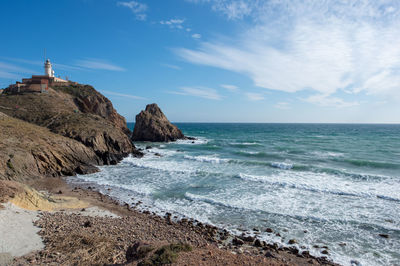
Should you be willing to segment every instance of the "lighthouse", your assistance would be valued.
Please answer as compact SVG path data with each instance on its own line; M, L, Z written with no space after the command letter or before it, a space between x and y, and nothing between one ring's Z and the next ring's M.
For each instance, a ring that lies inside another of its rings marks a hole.
M49 77L54 77L54 71L52 69L52 65L49 59L47 59L45 63L45 75Z

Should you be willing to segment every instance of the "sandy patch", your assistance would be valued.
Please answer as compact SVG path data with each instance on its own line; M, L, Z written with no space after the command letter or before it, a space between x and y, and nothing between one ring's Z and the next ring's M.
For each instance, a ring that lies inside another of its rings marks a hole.
M37 233L41 230L32 223L38 219L38 213L35 211L31 211L23 209L10 203L3 203L4 209L0 210L0 253L9 253L13 256L22 256L32 251L44 249L41 237Z
M68 214L76 214L84 216L93 217L103 217L116 218L120 218L120 216L109 211L104 209L99 208L99 207L94 206L92 207L91 207L79 210L66 210L65 213Z

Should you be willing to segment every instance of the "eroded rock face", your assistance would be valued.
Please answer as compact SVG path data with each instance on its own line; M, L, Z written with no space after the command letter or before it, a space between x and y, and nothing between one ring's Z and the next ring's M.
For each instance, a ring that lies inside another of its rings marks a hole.
M178 139L184 139L185 137L179 129L168 120L161 110L157 105L158 104L153 103L146 106L145 110L140 112L136 117L136 121L135 126L132 137L132 141L142 141L163 142L174 141Z
M95 152L78 141L55 134L45 128L10 117L0 112L0 180L13 180L20 181L47 176L55 177L68 175L92 173L97 171L97 168L93 166L99 164L99 160Z
M128 154L141 155L139 151L135 148L130 139L130 132L126 125L124 118L117 113L109 100L98 92L93 87L86 85L70 85L72 86L57 87L53 89L49 89L49 93L34 93L19 95L5 95L0 97L0 111L10 116L50 129L51 132L73 139L80 142L93 151L97 157L98 165L107 164L115 164Z

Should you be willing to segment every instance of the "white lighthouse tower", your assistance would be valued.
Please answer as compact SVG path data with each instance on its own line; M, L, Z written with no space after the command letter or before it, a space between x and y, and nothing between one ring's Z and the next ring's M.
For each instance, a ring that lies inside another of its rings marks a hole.
M51 64L49 59L47 59L45 63L45 75L49 77L54 77L54 71L52 69L52 64Z

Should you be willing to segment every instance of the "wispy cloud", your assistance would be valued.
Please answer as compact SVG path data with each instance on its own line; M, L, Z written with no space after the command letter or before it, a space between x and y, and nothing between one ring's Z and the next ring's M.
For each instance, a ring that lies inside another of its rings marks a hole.
M232 92L236 92L240 89L236 86L234 85L224 84L219 85L223 88L228 90Z
M171 64L167 64L163 63L161 65L165 67L166 67L173 69L180 70L183 69L179 66Z
M173 91L169 93L171 93L180 95L184 95L197 97L202 98L214 100L218 100L222 99L222 96L218 94L218 93L215 89L203 87L183 87L178 91Z
M250 14L255 24L233 38L223 38L201 43L197 49L180 48L175 50L178 56L189 62L221 68L243 74L251 78L256 86L274 90L293 93L305 90L314 91L315 95L307 99L313 104L336 105L340 107L352 106L356 103L348 103L333 94L342 91L346 91L356 94L363 93L370 95L400 99L400 26L400 2L395 0L379 1L356 0L352 1L294 1L289 4L285 1L257 1L199 0L193 2L206 2L211 4L213 10L221 12L229 19L238 19ZM238 5L243 11L236 14Z
M188 2L201 3L210 3L214 11L220 12L224 15L231 20L240 19L246 16L251 14L252 12L258 5L259 0L254 0L250 1L246 0L237 0L233 1L229 0L187 0Z
M101 91L101 92L107 95L119 96L120 97L132 99L139 100L145 100L146 98L134 95L129 94L125 94L112 91L102 90Z
M118 4L116 5L128 8L134 13L137 20L146 20L147 15L146 15L145 11L146 12L148 8L146 4L140 3L136 1L131 1L125 2L121 1L116 3Z
M316 95L309 96L308 98L303 99L304 101L312 103L323 107L327 107L344 108L358 106L360 103L356 101L349 102L344 100L340 98L327 95L320 94L316 94Z
M195 33L196 34L192 34L192 38L196 39L200 39L202 37L201 34Z
M121 67L108 62L104 61L100 59L86 59L82 60L78 60L76 64L78 66L83 68L92 69L102 70L119 71L125 71L125 69Z
M18 66L16 65L4 62L0 62L0 78L13 79L17 79L21 77L23 75L21 74L32 73L36 73L36 71Z
M160 21L161 26L162 25L166 25L173 29L173 28L182 29L183 29L183 24L185 20L183 19L171 19L169 20L164 20Z
M287 102L279 102L275 104L274 107L279 109L286 110L291 109L290 106L291 105Z
M259 101L264 99L264 96L262 94L258 93L246 92L248 93L244 93L244 94L247 98L248 100L253 101Z

